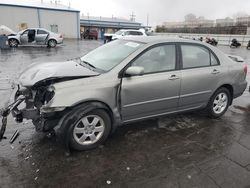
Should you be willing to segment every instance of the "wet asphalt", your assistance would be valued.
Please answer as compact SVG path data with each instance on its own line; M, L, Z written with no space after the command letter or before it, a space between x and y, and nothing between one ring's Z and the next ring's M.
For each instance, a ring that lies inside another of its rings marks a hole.
M161 118L159 121L155 119L128 125L118 128L116 132L110 136L105 144L94 150L83 152L73 152L67 156L63 147L57 141L55 137L36 132L31 122L25 121L18 125L12 118L8 118L8 125L6 133L7 140L0 141L0 188L17 187L144 187L181 187L185 188L202 187L234 187L238 188L250 187L250 93L246 90L243 95L235 100L233 104L222 118L215 120L207 118L203 113L197 112ZM53 49L41 47L20 47L16 49L0 50L0 107L4 106L10 95L12 86L20 73L30 64L36 62L61 61L80 56L101 45L102 41L85 41L67 40L63 45ZM246 62L250 62L250 52L244 48L232 49L226 46L218 46L226 53L239 55L246 59ZM17 128L21 133L13 145L9 145L9 139ZM250 82L250 74L248 73L248 78Z

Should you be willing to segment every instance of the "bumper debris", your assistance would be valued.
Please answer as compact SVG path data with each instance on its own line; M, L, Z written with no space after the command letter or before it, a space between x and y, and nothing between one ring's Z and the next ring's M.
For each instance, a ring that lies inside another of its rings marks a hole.
M10 114L13 109L14 109L19 105L25 100L25 97L21 95L22 96L19 96L15 102L11 104L6 108L2 110L1 111L0 117L1 116L2 116L2 120L0 126L0 142L3 139L5 139L4 134L6 129L7 123L7 118L9 114ZM14 138L13 143L15 139L16 138ZM15 137L17 137L16 135Z

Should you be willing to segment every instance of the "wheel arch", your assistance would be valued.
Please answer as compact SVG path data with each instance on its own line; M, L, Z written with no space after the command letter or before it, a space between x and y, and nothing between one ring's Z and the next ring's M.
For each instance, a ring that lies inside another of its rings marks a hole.
M111 123L111 133L113 133L115 131L117 127L120 123L121 122L120 118L120 114L115 112L109 105L104 102L97 100L91 100L87 101L82 101L67 108L65 114L65 115L61 120L58 125L59 130L60 129L65 118L69 115L70 115L72 110L74 109L78 110L79 109L83 109L86 114L92 110L97 109L101 109L107 112L110 117Z
M81 110L85 113L87 113L95 109L101 109L105 111L110 116L111 124L111 128L110 133L112 134L115 130L117 127L114 123L115 120L113 114L112 109L105 103L100 101L94 100L90 101L86 101L78 103L73 106L67 108L65 112L65 114L61 119L58 124L55 128L56 133L59 137L60 140L63 144L66 149L69 150L69 133L68 129L69 129L68 125L64 123L66 119L72 116L73 110L73 109L77 111Z
M77 108L81 106L81 107L84 106L89 106L89 108L93 107L92 108L102 109L106 111L109 115L111 119L112 123L113 123L114 116L112 108L107 104L104 102L97 100L92 100L88 101L83 101L76 104L69 108L73 109L71 108Z
M231 99L229 104L231 105L234 97L234 90L232 85L230 84L224 84L222 85L215 90L215 93L218 89L223 88L224 88L228 89L229 93L230 91Z
M12 38L8 38L8 41L12 40L16 40L18 43L19 45L20 43L19 39L18 39L14 37L10 37Z
M53 37L49 38L48 37L48 42L52 40L56 41L56 43L58 43L57 39Z

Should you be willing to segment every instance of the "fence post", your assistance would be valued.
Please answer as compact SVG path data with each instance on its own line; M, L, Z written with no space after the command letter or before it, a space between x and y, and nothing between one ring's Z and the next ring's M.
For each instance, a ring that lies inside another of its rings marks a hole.
M245 39L245 34L243 37L242 44L243 47Z

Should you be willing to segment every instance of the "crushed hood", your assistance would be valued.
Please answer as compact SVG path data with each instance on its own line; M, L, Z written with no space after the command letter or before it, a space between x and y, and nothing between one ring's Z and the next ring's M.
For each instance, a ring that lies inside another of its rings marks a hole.
M68 61L64 62L55 62L43 63L33 64L28 67L20 76L19 79L19 83L23 86L32 86L37 83L44 80L51 79L70 78L74 78L94 76L99 75L100 73L93 71L86 67L85 67L74 61Z

